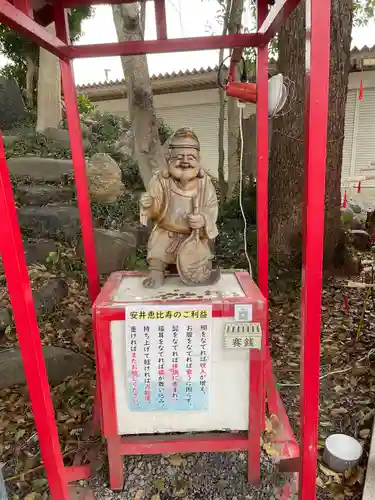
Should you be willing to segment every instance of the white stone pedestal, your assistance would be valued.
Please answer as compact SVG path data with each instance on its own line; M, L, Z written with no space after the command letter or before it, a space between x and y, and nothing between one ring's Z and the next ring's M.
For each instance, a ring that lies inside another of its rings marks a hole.
M146 289L142 286L143 276L136 273L113 273L95 303L95 317L100 318L101 332L99 338L106 340L103 332L108 332L112 365L114 402L118 435L246 430L249 425L249 415L251 368L251 350L243 346L227 346L225 340L225 329L253 323L264 326L265 312L265 300L247 273L224 273L216 285L208 287L188 287L182 284L178 277L169 277L163 287L157 290ZM258 349L254 358L259 359L261 353ZM101 344L97 348L100 356ZM259 401L257 393L253 399ZM101 380L106 376L99 373Z

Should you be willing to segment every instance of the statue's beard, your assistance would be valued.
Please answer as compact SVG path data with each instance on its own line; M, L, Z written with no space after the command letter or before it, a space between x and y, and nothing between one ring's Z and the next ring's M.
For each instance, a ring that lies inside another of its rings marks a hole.
M182 186L186 186L189 182L197 178L198 173L198 169L196 167L182 168L178 167L174 167L170 169L170 173L173 178L179 182Z

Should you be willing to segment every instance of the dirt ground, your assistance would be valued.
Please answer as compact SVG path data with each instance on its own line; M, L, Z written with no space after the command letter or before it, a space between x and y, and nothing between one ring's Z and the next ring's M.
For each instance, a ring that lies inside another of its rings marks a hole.
M320 419L319 426L319 447L321 451L325 439L330 433L343 432L358 438L364 446L365 452L360 466L344 475L337 474L327 468L319 458L317 483L319 499L334 498L340 500L361 498L374 412L375 372L375 308L373 300L369 297L364 308L366 290L348 289L343 278L328 280L324 285L322 312ZM263 497L245 486L246 457L242 454L204 454L173 458L159 457L127 459L126 466L127 487L120 496L112 494L106 487L108 483L104 452L97 462L98 473L93 483L97 491L97 498L125 498L129 500L167 500L176 498L218 500L277 498L275 491ZM6 485L12 500L22 499L35 500L47 498L47 484L41 464L37 437L26 387L13 387L0 391L0 453ZM299 320L300 312L298 279L280 277L279 281L272 284L270 307L270 335L275 374L293 427L298 437L299 413ZM54 277L64 278L69 286L69 294L52 314L40 318L39 323L43 343L66 347L93 357L91 330L91 314L86 285L80 273L61 265L52 269L40 265L30 267L30 277L35 289ZM90 417L95 388L95 374L93 369L87 369L52 389L53 399L64 457L67 465L78 449L87 446L81 439L83 427ZM17 343L14 327L8 328L0 343L0 351L12 348ZM2 308L10 305L4 275L0 275L0 295ZM264 453L262 468L267 471L272 460ZM345 293L349 299L349 310L344 307Z

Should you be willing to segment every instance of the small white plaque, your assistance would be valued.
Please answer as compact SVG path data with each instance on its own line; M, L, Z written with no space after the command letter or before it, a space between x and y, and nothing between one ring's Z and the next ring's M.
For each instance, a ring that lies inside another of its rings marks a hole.
M261 325L257 323L244 322L240 323L234 322L225 324L225 331L224 335L225 341L225 348L250 349L255 349L260 350L262 345L262 334Z
M252 305L250 304L235 304L234 318L236 322L237 321L251 322L252 320Z

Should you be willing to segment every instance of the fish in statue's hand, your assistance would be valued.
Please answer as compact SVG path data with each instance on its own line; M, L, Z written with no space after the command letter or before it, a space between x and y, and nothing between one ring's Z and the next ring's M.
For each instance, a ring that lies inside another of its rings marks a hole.
M210 178L201 166L200 159L200 143L195 133L189 128L183 128L176 131L169 145L169 155L166 169L155 173L140 200L140 219L142 224L146 226L150 219L154 226L148 242L148 252L147 259L150 273L143 283L146 288L159 288L164 282L165 271L167 266L176 264L182 281L186 284L200 284L207 283L212 267L212 254L209 247L209 240L213 240L218 234L217 226L218 206L215 188Z

